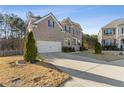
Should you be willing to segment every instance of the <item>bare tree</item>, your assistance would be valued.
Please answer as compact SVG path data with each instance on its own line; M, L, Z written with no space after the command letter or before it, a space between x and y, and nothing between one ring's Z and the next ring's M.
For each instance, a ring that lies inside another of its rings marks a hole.
M26 30L26 26L25 21L16 15L14 14L9 14L5 13L5 14L0 13L0 39L5 39L1 41L0 42L4 42L0 44L4 44L1 46L5 46L1 49L3 50L4 49L21 49L22 41L23 38Z

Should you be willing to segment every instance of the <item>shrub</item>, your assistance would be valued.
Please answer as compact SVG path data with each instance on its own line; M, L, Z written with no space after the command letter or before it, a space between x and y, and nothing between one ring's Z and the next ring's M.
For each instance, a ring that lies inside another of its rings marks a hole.
M96 42L95 47L94 49L96 54L101 54L102 50L101 45L99 42Z
M75 52L75 48L71 48L71 52Z
M87 50L89 50L84 47L80 47L80 51Z
M36 59L37 55L37 48L35 44L34 35L33 37L33 32L31 31L32 32L28 32L27 31L26 36L24 40L24 41L23 45L24 43L23 48L23 52L24 60L27 62L32 62Z
M62 47L62 52L75 52L75 49L71 47Z
M80 51L86 50L85 49L85 47L82 41L82 45L80 47Z
M119 50L116 45L111 46L113 45L109 45L107 46L102 46L102 49L105 50Z

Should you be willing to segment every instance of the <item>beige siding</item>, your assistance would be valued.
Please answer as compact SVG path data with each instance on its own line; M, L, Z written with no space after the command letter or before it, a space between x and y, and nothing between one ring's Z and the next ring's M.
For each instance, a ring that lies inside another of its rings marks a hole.
M48 18L38 23L37 27L33 29L35 30L34 31L35 39L38 41L59 41L63 42L64 34L65 33L61 31L61 29L55 21L55 23L54 28L50 27L48 27L48 20L53 20L52 17L48 17Z
M71 40L71 44L69 45L64 45L67 46L71 47L69 46L74 47L75 47L76 50L80 50L79 49L82 44L82 34L81 29L77 26L69 22L69 20L65 20L61 22L62 27L64 28L65 25L71 27L71 31L69 32L65 32L64 38L69 38ZM75 39L80 40L81 44L79 45L73 45L72 42L73 38L77 38ZM73 32L73 28L74 30L74 35ZM78 32L77 33L77 31L78 31Z
M114 35L114 33L111 35L104 35L104 29L102 29L102 39L116 39L116 32Z
M72 42L73 38L77 38L78 41L79 39L82 45L82 33L80 28L76 26L73 25L67 21L67 22L61 24L63 28L65 24L70 26L71 27L71 31L70 33L68 32L63 31L63 29L61 29L61 28L54 20L50 15L49 17L48 17L45 19L39 22L37 25L33 26L33 30L34 36L37 41L57 41L62 42L62 46L64 46L75 47L77 51L78 49L79 51L80 45L72 45ZM53 20L55 24L53 29L53 27L48 27L48 20ZM70 41L70 45L66 45L64 40L67 38L69 38L71 42ZM74 36L73 33L73 28L74 30ZM77 30L78 32L78 33L76 32Z

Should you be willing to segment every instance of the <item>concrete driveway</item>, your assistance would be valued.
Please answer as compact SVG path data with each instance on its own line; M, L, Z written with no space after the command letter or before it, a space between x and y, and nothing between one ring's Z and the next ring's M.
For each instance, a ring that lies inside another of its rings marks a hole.
M41 54L41 56L43 56L47 58L47 61L55 65L60 69L65 72L71 75L72 79L68 81L62 85L60 86L69 87L109 87L111 86L124 87L124 60L122 60L107 62L103 61L94 59L81 56L74 55L67 53L49 53L45 54Z

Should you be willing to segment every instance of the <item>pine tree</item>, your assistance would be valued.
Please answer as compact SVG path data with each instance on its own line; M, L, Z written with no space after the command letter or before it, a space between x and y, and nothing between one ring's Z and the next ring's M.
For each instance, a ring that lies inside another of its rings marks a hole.
M37 48L35 44L35 40L33 34L33 33L31 30L29 33L29 30L26 34L26 36L24 40L23 51L24 60L27 62L31 62L35 60L36 60L37 54Z

